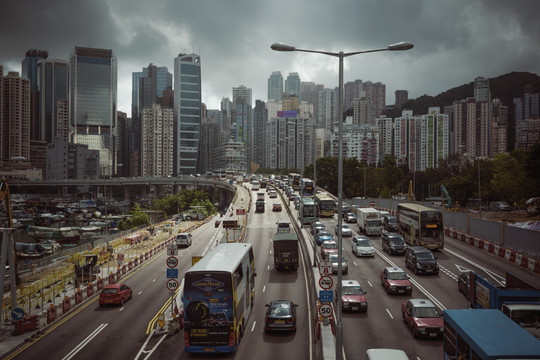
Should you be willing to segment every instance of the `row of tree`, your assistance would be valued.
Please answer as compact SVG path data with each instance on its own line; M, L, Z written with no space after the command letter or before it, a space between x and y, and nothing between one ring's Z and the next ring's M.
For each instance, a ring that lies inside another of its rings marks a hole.
M454 204L465 206L478 203L480 197L483 204L501 200L523 208L527 199L540 195L540 140L529 150L516 150L508 154L499 154L493 159L471 159L458 154L451 155L435 169L430 168L425 171L410 171L406 165L398 166L394 156L386 155L379 166L373 167L360 162L354 158L343 159L343 198L361 197L390 198L396 195L406 196L411 182L416 200L442 196L441 185L446 188ZM316 185L332 193L337 195L338 159L333 157L317 158L316 171L317 169ZM313 165L307 165L302 176L313 179Z

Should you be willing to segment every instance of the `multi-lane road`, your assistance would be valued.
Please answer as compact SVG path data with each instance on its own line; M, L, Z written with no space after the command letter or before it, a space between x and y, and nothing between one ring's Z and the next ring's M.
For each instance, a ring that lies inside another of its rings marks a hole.
M367 292L368 313L343 313L343 344L346 359L362 358L367 348L386 347L403 349L411 359L442 359L442 339L415 339L401 318L400 306L408 297L388 295L380 284L379 271L387 266L400 266L408 272L414 285L413 298L429 298L442 310L447 309L468 308L468 302L457 289L457 276L468 269L484 273L497 283L504 279L505 271L511 271L540 287L540 276L447 237L444 251L436 253L441 271L435 276L415 275L405 268L403 256L390 256L382 251L380 237L372 237L377 252L373 258L357 258L351 253L351 238L343 238L343 252L349 263L349 271L342 279L357 279ZM96 300L88 302L31 342L14 358L21 359L47 358L52 359L165 359L206 358L200 355L183 353L183 331L171 336L148 334L148 326L167 301L165 254L161 253L122 281L133 288L133 298L120 307L100 308ZM220 356L225 358L246 359L310 359L314 357L312 332L309 326L314 326L308 315L308 308L316 304L308 304L306 288L316 286L306 283L305 271L312 271L311 265L303 262L296 272L278 272L273 267L271 240L278 220L288 220L287 211L272 212L271 204L281 199L269 199L266 194L266 209L265 213L254 213L254 205L248 215L246 242L253 244L257 274L254 311L247 324L246 331L237 352ZM265 334L264 329L265 304L274 299L289 299L299 304L297 332L284 334ZM193 232L193 245L179 251L180 277L191 265L191 257L204 255L224 230L209 222ZM322 220L332 234L337 221L336 217ZM313 241L309 230L305 228L302 233L307 241ZM247 190L240 187L241 196L248 197ZM353 223L352 228L356 233L358 229Z

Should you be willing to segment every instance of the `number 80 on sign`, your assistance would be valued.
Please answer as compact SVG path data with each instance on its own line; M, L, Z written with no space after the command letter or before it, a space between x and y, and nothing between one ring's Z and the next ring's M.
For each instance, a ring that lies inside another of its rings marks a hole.
M327 303L324 303L320 306L319 310L319 314L324 317L329 317L332 313L332 309L331 305Z

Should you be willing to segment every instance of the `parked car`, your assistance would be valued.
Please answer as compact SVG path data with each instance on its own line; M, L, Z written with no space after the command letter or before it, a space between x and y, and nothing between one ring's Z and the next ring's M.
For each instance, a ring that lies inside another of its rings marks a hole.
M350 212L345 215L344 220L348 223L357 223L357 217L354 213Z
M362 235L356 235L352 240L352 252L357 256L374 256L375 250L373 244L370 239L366 236Z
M311 229L310 227L311 234L315 234L318 230L324 229L326 228L324 224L320 221L315 221L311 223Z
M315 235L315 239L318 245L322 245L325 242L329 241L333 241L333 235L329 233L326 229L320 229Z
M407 267L412 269L415 274L421 273L426 274L439 274L439 267L436 259L432 252L428 249L423 247L417 246L412 247L407 247L405 254L405 262Z
M328 259L332 264L332 273L337 275L338 271L339 261L339 257L337 253L332 253L328 255ZM348 272L348 263L347 259L343 256L342 257L342 274L347 274Z
M282 207L281 203L273 203L272 211L282 211Z
M342 291L341 295L342 305L342 311L351 311L366 312L368 307L367 300L366 295L365 297L366 292L364 292L361 286L358 281L354 280L342 280Z
M99 299L99 305L102 306L111 304L115 304L124 305L125 301L126 301L132 298L132 289L126 285L122 283L111 284L105 285L100 294Z
M344 223L342 223L342 227L341 234L342 232L342 237L351 237L352 235L352 230L348 224ZM335 234L338 235L338 231L339 229L337 225L336 224L335 230Z
M298 305L289 300L274 300L265 305L267 308L265 318L265 332L276 331L289 331L296 332L296 310Z
M387 292L391 294L405 294L410 295L413 291L409 276L407 275L405 271L398 267L386 267L381 271L380 276L381 282Z
M398 230L398 226L397 217L392 215L387 215L382 218L382 221L383 227L386 231L391 232L397 232Z
M183 247L189 247L192 243L192 235L189 233L180 233L176 235L176 243L178 248Z
M407 246L402 235L394 232L382 232L382 250L388 252L390 255L395 254L404 254Z
M492 211L510 211L511 209L510 205L507 203L503 201L494 201L489 204L489 210Z
M469 294L469 279L470 275L469 271L464 273L460 274L458 278L458 290L462 293L468 298Z
M327 259L330 254L334 253L338 254L338 246L336 242L334 241L324 241L321 246L321 255L323 259Z
M411 330L414 337L442 337L444 328L444 321L442 316L431 301L426 299L411 299L401 304L402 305L401 309L403 320Z

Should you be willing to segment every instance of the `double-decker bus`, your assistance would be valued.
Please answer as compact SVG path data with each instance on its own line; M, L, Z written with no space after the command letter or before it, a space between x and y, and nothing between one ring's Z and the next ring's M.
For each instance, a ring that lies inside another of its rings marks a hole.
M303 178L301 181L301 187L300 191L301 197L308 197L313 198L315 194L314 184L313 180L307 178Z
M298 215L299 220L302 225L308 225L317 220L316 213L317 213L314 199L310 197L302 197L299 204Z
M254 258L252 246L246 243L225 243L217 246L185 273L183 298L184 310L184 352L209 353L235 352L238 346L253 308L255 291L255 275Z
M317 210L318 216L323 217L333 217L335 212L335 201L326 193L319 193L321 194L316 194L315 199Z
M444 234L442 212L439 210L430 208L419 204L411 203L399 203L397 211L397 216L399 232L404 238L407 243L413 246L422 246L431 249L443 249L444 245Z
M290 186L296 191L300 190L300 184L301 178L302 178L300 174L292 173L288 176Z

